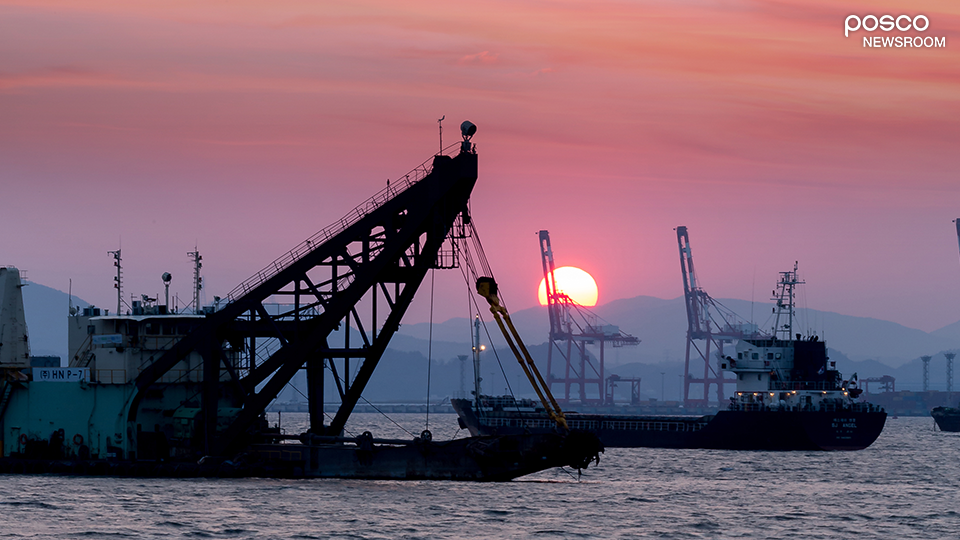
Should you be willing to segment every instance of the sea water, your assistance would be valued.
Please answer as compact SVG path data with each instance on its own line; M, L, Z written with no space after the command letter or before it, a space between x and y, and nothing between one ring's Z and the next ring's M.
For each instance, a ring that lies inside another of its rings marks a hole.
M398 481L234 479L151 479L25 475L0 475L0 538L347 538L360 539L419 538L657 538L933 539L960 538L960 434L935 431L932 418L890 418L880 438L869 449L853 452L780 452L648 449L608 449L599 464L584 471L553 469L505 483ZM369 430L379 437L410 437L426 428L424 415L356 414L347 429L354 434ZM459 436L455 414L432 414L429 427L436 439ZM290 413L278 420L285 431L295 433L306 425L305 415Z

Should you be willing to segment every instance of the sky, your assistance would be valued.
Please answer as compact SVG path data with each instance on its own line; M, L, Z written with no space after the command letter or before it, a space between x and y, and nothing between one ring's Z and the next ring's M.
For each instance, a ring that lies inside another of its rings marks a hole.
M928 332L960 320L960 253L953 221L960 213L960 4L950 1L769 0L397 2L243 1L0 1L0 264L18 266L30 280L67 291L107 309L116 305L110 251L122 247L126 293L162 294L161 273L173 273L172 295L191 297L191 250L202 252L206 299L212 301L436 152L439 118L444 117L444 144L453 143L462 119L475 122L480 176L470 204L484 247L511 311L535 306L541 274L537 230L549 229L557 266L580 266L597 279L601 303L642 295L675 299L682 291L675 226L687 225L700 282L712 297L767 301L779 273L799 262L806 307L889 320ZM849 14L924 14L931 24L924 32L843 32ZM433 319L468 315L467 291L458 271L437 273ZM861 39L866 34L946 37L944 48L866 48ZM405 321L420 322L431 316L425 289Z

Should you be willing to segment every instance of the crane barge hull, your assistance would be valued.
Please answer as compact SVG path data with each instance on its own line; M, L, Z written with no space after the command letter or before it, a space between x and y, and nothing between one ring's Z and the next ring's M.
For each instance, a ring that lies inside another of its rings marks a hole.
M80 459L67 448L30 444L27 452L15 452L0 460L0 473L52 474L95 476L169 477L180 478L198 477L225 478L248 477L484 481L505 481L548 468L568 466L580 468L595 457L588 446L580 446L583 438L568 438L555 433L530 433L472 437L447 441L435 441L418 438L411 440L381 440L366 436L313 444L266 443L250 445L243 454L231 460L206 458L197 462L153 459Z

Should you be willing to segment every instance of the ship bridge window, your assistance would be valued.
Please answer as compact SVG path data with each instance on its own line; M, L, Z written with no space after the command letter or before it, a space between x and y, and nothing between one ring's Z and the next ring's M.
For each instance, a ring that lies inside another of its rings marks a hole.
M737 356L738 361L743 359L743 353L739 353L738 351Z
M774 353L770 352L772 353L767 353L767 358L768 360L772 360L774 357Z
M752 359L756 360L759 359L759 353L754 352L753 354L752 352Z
M162 334L165 335L174 335L175 333L175 325L168 323L163 323L161 327L162 329Z
M159 323L150 322L146 324L145 335L156 335L160 333Z

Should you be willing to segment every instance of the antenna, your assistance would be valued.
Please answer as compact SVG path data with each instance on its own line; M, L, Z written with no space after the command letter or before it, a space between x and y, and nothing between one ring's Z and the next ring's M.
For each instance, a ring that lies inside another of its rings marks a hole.
M440 141L439 153L443 153L442 131L442 122L445 118L444 114L439 120L438 118L439 134L439 143Z
M115 260L114 264L117 269L117 274L114 279L115 283L114 285L117 290L117 314L121 315L122 291L122 282L121 249L119 248L115 251L108 251L108 254L113 256Z
M200 275L200 271L202 267L202 258L196 246L193 252L188 252L188 255L194 263L194 287L193 304L195 313L200 314L202 311L200 304L200 291L202 288L202 278Z

